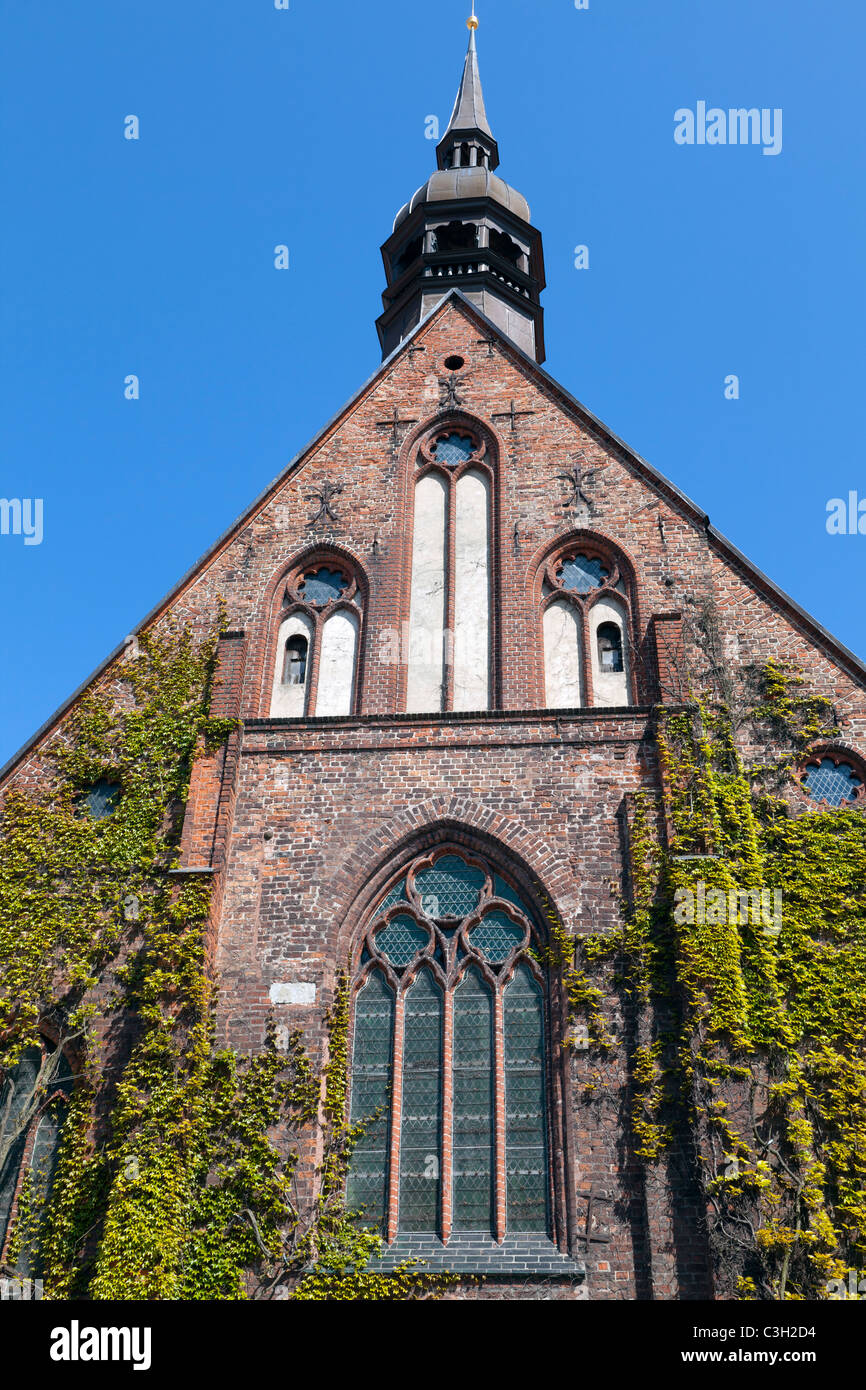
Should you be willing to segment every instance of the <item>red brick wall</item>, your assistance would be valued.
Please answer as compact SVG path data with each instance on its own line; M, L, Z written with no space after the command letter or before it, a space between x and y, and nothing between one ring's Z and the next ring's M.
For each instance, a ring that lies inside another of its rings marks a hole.
M538 619L539 567L554 547L587 532L612 544L634 576L634 634L640 702L679 698L688 661L688 615L713 598L727 661L734 668L775 658L801 664L812 686L835 701L845 742L866 753L866 702L862 684L823 638L805 625L709 536L701 518L668 488L651 486L641 466L506 348L478 343L486 331L467 309L452 300L435 316L404 351L170 601L174 618L206 632L224 599L231 635L224 638L214 712L243 715L244 728L196 768L185 824L182 867L216 871L215 958L221 978L220 1037L244 1050L261 1044L274 982L315 984L315 1004L276 1006L277 1021L302 1027L320 1056L336 972L350 958L365 912L401 857L445 836L508 863L530 899L539 884L573 933L614 927L624 880L618 813L627 794L659 784L649 711L541 713L544 670ZM496 476L495 603L499 710L487 715L409 716L400 714L404 668L381 661L385 634L408 620L413 472L417 441L438 415L445 357L463 355L461 407L446 418L482 429ZM563 1189L561 1219L580 1231L592 1192L599 1236L587 1245L590 1298L697 1297L709 1292L699 1204L681 1155L645 1181L627 1149L625 1047L604 1068L603 1086L587 1093L586 1080L598 1064L577 1052L563 1068L565 1123L557 1163ZM292 723L267 720L282 582L299 559L332 553L352 559L365 594L359 710L353 717ZM329 529L311 529L308 494L326 480L344 484ZM577 516L562 506L566 491L556 475L570 470L579 454L592 513ZM608 1001L612 1024L626 1041L638 1025L618 996ZM528 1297L574 1297L569 1286L543 1286ZM32 756L14 774L23 782L40 776ZM390 420L396 407L406 424L392 448ZM497 1297L527 1296L511 1287Z

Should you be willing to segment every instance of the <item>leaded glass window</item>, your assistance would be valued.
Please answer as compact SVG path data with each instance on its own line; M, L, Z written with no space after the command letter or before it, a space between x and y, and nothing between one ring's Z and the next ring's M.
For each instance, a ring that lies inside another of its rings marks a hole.
M478 869L468 865L457 856L445 856L437 861L433 867L423 870L417 875L416 888L421 896L422 906L426 914L434 918L455 917L465 917L477 907L484 884L484 874Z
M520 964L504 993L505 1082L507 1163L506 1167L508 1226L513 1231L545 1231L547 1223L547 1185L543 1015L540 991L527 967Z
M471 436L455 433L451 433L437 439L432 447L431 452L438 462L444 463L448 466L458 466L468 460L475 451L476 446Z
M430 939L430 932L407 915L391 918L386 927L377 933L375 941L378 951L382 953L391 964L399 968L407 966L428 943Z
M77 810L78 814L90 815L95 821L105 819L112 815L119 804L121 793L121 788L119 784L103 779L94 783L92 787L77 799Z
M400 1184L400 1228L405 1231L435 1232L438 1226L441 1164L442 1050L443 1013L442 993L429 970L424 969L415 979L406 995L404 1025Z
M347 1202L350 1209L359 1212L370 1225L381 1226L385 1219L388 1168L389 1125L393 1030L395 1000L393 992L380 972L374 970L356 998L352 1074L351 1124L357 1125L363 1122L363 1130L353 1152L347 1190Z
M525 930L521 923L513 921L500 911L492 911L487 913L479 924L470 931L469 938L472 947L489 961L500 964L507 960L512 951L524 942Z
M540 574L540 614L544 661L544 697L547 708L556 709L585 707L622 708L632 703L631 598L629 585L613 550L607 556L588 539L586 550L563 550L547 559Z
M453 1130L453 1229L490 1231L492 1226L494 1143L493 1078L493 996L479 972L472 967L466 974L454 993Z
M494 896L510 902L522 909L520 897L510 885L498 875L494 873L493 882L493 888Z
M47 1086L38 1079L46 1050L36 1046L26 1049L18 1063L6 1076L0 1088L0 1141L14 1138L0 1174L0 1257L11 1235L16 1198L25 1176L29 1173L28 1224L29 1238L19 1253L15 1272L26 1277L38 1277L40 1272L39 1219L48 1197L54 1176L66 1102L72 1088L72 1072L64 1055L59 1058L59 1064ZM45 1043L48 1053L54 1049ZM24 1122L29 1110L29 1123Z
M818 762L808 764L802 775L802 782L811 799L836 807L856 801L863 787L862 779L855 770L853 764L847 761L824 756Z
M344 716L352 713L356 704L362 620L361 589L349 566L343 569L335 562L321 561L318 565L298 567L288 575L282 594L276 634L276 656L269 712L271 717L298 719L310 716Z
M10 1138L18 1127L23 1109L36 1082L42 1055L40 1047L26 1049L17 1065L7 1076L0 1090L0 1138ZM16 1189L27 1136L25 1130L16 1139L0 1174L0 1252L3 1246Z
M405 901L405 893L406 879L402 879L390 889L380 904L377 910L378 914L384 913L388 908L400 902Z
M557 570L557 577L561 585L565 589L586 593L603 584L608 578L610 571L597 557L589 557L584 554L577 554L563 560L561 565Z
M415 860L373 906L357 958L360 975L355 1000L351 1117L354 1124L376 1115L353 1154L348 1188L349 1206L388 1234L475 1232L500 1239L509 1232L546 1232L548 1225L548 1149L546 1104L545 1000L538 934L520 891L484 862L457 849L447 848Z
M323 606L339 598L348 587L349 581L342 572L323 567L303 575L297 587L307 603L316 606Z

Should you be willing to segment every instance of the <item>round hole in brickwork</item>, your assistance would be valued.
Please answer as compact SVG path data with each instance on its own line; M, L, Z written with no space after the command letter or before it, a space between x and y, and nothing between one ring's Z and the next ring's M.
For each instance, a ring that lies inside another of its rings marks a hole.
M444 360L444 366L451 371L457 371L465 365L465 360L462 356L456 355L452 355Z

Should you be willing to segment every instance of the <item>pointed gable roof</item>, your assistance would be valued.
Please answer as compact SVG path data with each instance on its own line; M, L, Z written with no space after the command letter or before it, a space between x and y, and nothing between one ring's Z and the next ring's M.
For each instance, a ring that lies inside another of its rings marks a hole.
M466 132L477 130L493 138L493 133L488 122L484 101L477 52L475 32L474 28L471 32L461 82L446 134L457 131Z
M437 147L437 159L439 170L450 168L454 147L465 140L478 145L487 157L487 166L492 172L500 165L498 146L487 118L480 75L476 43L476 28L470 28L470 38L459 88L448 126Z
M712 524L708 515L687 495L635 451L505 335L458 290L451 290L428 314L352 396L257 497L247 510L231 525L133 630L133 636L146 630L160 618L252 520L324 440L374 390L382 378L428 326L451 307L458 309L506 354L514 359L581 424L590 428L658 494L680 509L696 526L700 527L715 550L771 602L786 611L795 625L821 647L852 679L866 687L866 664L757 567ZM78 699L124 652L130 638L124 639L0 769L0 785L17 766L64 717Z

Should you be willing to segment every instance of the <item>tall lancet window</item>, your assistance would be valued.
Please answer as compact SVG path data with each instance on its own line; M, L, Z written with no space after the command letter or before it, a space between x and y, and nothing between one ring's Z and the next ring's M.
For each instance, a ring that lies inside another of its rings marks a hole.
M542 586L542 630L544 654L545 699L547 708L600 707L620 707L632 703L632 676L630 644L631 618L629 586L614 555L589 539L552 557L545 565Z
M313 715L346 715L355 711L362 612L360 593L355 577L345 563L326 558L293 571L286 581L278 627L270 710L271 717L298 718Z
M20 1277L41 1277L42 1217L52 1186L64 1120L73 1085L73 1076L67 1057L44 1039L40 1044L25 1049L16 1065L0 1077L0 1261L8 1259L16 1225L26 1208L26 1222L18 1234L21 1238L15 1268Z
M454 425L428 437L420 445L414 492L414 514L406 710L411 713L489 709L493 687L491 643L491 510L492 480L485 443L465 427Z
M351 1092L351 1120L365 1126L349 1167L348 1205L392 1239L399 1234L428 1233L445 1240L461 1231L500 1241L507 1235L551 1232L551 1206L548 1020L542 943L520 894L482 859L446 846L413 861L371 913L358 960L354 992Z

